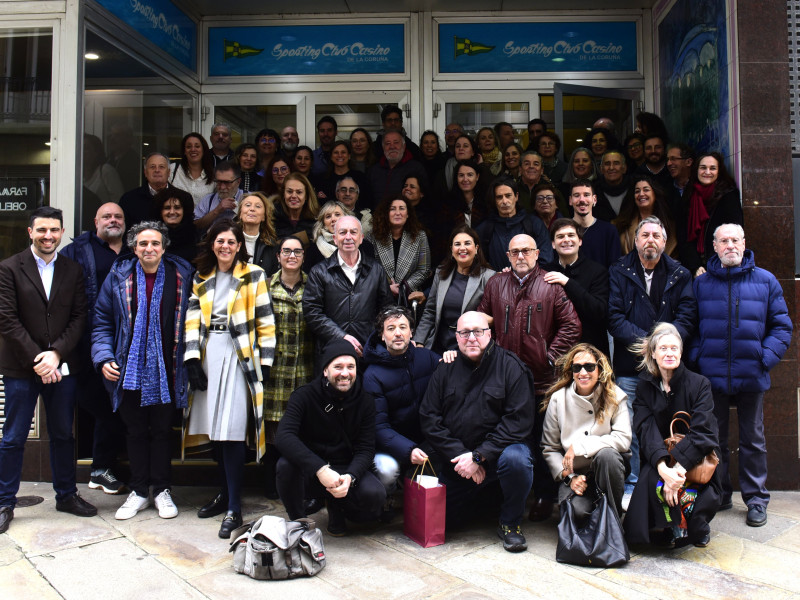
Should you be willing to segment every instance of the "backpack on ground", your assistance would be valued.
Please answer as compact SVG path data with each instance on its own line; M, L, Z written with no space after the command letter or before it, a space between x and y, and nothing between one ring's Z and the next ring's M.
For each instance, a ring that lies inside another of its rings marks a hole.
M293 521L287 521L280 517L266 515L239 528L232 533L233 540L229 551L233 553L234 570L259 580L276 580L315 575L325 567L326 562L321 530L317 529L312 519L304 518Z

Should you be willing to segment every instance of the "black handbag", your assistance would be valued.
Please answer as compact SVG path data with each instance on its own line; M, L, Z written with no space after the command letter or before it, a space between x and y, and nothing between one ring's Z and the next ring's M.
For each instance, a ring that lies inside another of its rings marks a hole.
M598 490L594 508L585 526L579 529L576 524L574 509L570 500L572 496L567 497L560 505L561 516L558 526L558 543L556 553L556 562L599 567L615 567L623 565L629 561L630 556L622 527L616 512L609 502L605 494Z

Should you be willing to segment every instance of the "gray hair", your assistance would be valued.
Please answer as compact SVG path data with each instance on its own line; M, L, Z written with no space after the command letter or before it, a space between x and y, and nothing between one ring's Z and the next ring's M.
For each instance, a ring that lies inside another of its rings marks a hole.
M745 233L743 228L741 225L734 223L726 223L719 226L714 230L713 238L716 242L718 232L721 228L726 227L732 227L736 228L742 240L746 239L745 238Z
M637 238L640 231L643 226L649 224L654 224L659 226L661 230L662 235L665 242L667 241L667 233L665 228L663 224L659 218L651 215L642 220L637 227L635 231L635 238Z
M342 212L342 216L357 216L354 212L349 209L340 202L335 200L327 202L320 207L312 232L312 240L315 241L321 236L324 229L324 220L325 216L337 208Z
M165 249L169 247L170 242L167 225L160 221L143 221L132 226L128 232L126 239L128 247L134 249L138 235L144 231L149 230L153 230L159 232L162 237L162 244Z
M229 135L233 134L232 133L232 131L231 126L225 123L214 123L216 124L212 125L211 129L212 135L216 128L221 127L227 129Z
M542 156L538 151L534 150L530 149L532 150L528 150L524 151L520 157L520 164L524 158L529 155L533 155L537 157L542 161L543 161L543 157Z
M338 191L338 189L342 184L345 180L349 179L353 181L356 191L356 193L360 195L360 189L358 185L355 181L352 176L347 176L340 179L336 182L336 187L335 191Z
M669 335L673 335L678 339L681 352L683 351L683 342L680 334L677 329L672 323L664 322L656 323L652 331L648 336L639 339L628 349L633 353L641 357L638 366L639 370L646 370L652 375L658 377L660 373L657 363L654 357L655 351L662 338Z

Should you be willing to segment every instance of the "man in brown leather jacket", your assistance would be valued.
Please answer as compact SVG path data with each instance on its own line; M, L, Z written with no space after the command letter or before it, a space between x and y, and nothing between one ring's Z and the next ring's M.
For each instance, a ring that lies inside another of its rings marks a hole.
M496 274L487 283L483 298L477 310L486 314L494 328L496 341L498 345L515 353L534 373L536 409L533 436L535 502L530 513L531 520L543 520L551 516L555 494L554 485L541 454L541 439L544 414L539 411L545 392L554 379L554 362L580 340L581 324L573 305L560 285L545 283L544 273L537 264L539 252L535 240L528 235L522 234L510 239L508 254L512 267L512 271Z

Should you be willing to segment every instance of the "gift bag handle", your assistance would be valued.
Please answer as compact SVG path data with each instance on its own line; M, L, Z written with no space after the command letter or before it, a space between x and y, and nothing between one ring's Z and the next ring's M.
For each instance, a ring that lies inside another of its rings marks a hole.
M415 481L417 474L421 467L420 475L424 475L425 469L425 465L428 465L430 469L434 476L438 477L432 465L432 464L427 457L422 464L417 466L411 478L412 482L416 482Z

